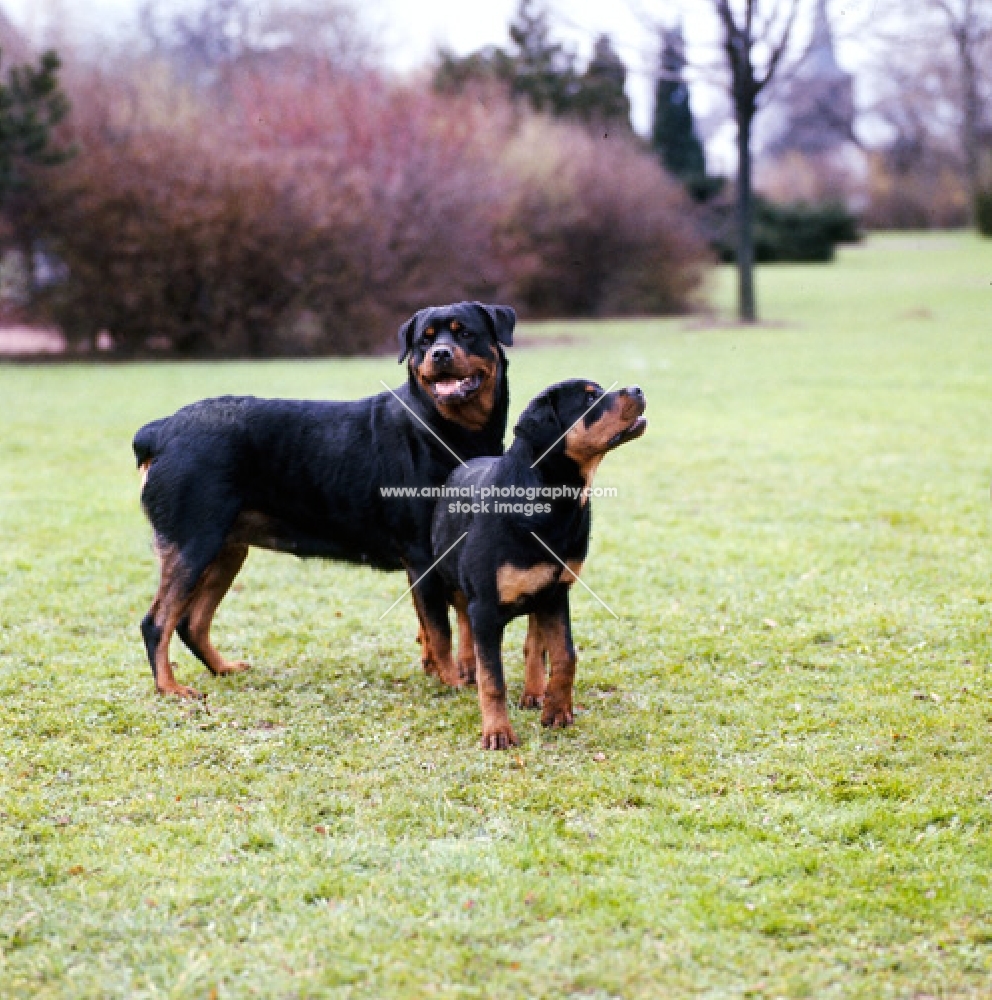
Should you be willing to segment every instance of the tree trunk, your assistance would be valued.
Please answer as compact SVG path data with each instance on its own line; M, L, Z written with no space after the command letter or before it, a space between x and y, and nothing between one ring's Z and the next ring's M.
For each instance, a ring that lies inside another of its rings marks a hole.
M738 310L740 322L753 324L757 319L754 274L754 210L752 185L751 129L753 116L744 109L738 109L738 173L737 196L737 255L738 277Z
M963 36L959 41L964 93L963 140L969 200L968 209L969 224L974 224L976 208L980 185L980 170L979 133L981 113L978 89L977 71L967 26L962 32Z

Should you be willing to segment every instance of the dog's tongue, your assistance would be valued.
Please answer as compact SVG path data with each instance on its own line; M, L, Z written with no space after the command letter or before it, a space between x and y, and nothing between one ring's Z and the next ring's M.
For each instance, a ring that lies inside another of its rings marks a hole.
M472 380L470 376L463 379L449 379L435 382L433 387L437 395L443 398L457 395L468 389Z

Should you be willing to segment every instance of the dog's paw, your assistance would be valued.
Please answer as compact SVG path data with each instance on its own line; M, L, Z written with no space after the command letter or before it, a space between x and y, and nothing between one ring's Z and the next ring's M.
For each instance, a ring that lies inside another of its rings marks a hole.
M537 709L542 708L545 699L543 693L531 693L525 690L522 694L519 703L520 709Z
M226 661L223 665L213 668L212 672L217 676L223 676L247 671L251 669L250 664L245 661Z
M542 726L549 728L564 728L574 724L574 716L571 704L565 705L556 705L549 702L544 705L542 713L541 722Z
M191 686L175 684L158 688L160 694L166 696L173 696L181 699L196 700L206 700L206 696Z
M513 746L518 746L519 742L511 726L508 724L484 730L481 742L482 748L486 750L506 750Z

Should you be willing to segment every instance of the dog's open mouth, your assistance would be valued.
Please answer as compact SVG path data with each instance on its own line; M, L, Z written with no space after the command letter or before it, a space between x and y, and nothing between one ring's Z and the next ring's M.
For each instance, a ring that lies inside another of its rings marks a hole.
M442 378L430 384L430 389L438 401L444 403L456 403L463 402L480 389L483 381L482 373L478 373L462 378Z
M647 425L647 421L645 417L639 416L632 424L612 437L607 444L607 449L610 450L626 442L640 437L646 429Z

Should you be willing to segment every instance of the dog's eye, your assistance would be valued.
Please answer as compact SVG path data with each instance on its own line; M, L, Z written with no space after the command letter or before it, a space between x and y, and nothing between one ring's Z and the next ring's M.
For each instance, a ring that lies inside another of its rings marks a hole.
M433 327L429 327L424 330L422 337L426 340L429 340L436 336L436 332Z
M595 390L588 390L586 396L586 402L589 407L594 404L600 396L599 392Z

